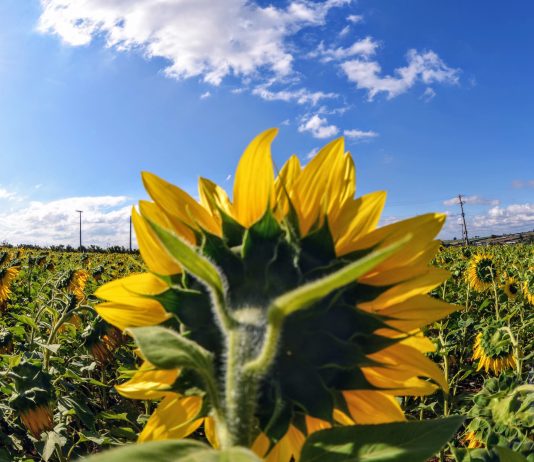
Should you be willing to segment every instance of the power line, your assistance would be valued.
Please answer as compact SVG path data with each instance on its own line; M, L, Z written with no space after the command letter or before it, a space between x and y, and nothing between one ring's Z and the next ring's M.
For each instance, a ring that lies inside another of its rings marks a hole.
M459 202L461 209L461 213L463 225L462 232L464 240L464 243L466 246L469 245L468 233L465 218L465 213L464 213L462 196L460 193L458 196Z

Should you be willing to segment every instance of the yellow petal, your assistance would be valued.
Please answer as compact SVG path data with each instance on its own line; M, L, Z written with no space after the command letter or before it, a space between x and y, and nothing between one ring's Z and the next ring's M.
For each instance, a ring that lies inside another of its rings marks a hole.
M182 237L189 242L193 244L197 242L194 234L190 227L183 223L175 217L165 214L158 205L152 202L140 200L139 203L139 207L141 214L144 218L154 222L160 226L173 231L178 235Z
M415 329L420 328L444 317L460 308L459 306L446 303L428 295L420 294L409 299L380 310L381 315L392 318L384 320L388 325L406 332ZM369 307L364 307L365 311L369 311Z
M159 399L165 396L168 392L167 388L173 384L179 375L179 369L169 370L156 370L149 362L144 362L139 369L130 380L120 385L115 386L116 390L123 396L127 398L134 399L150 400Z
M172 275L181 273L181 267L169 256L167 252L162 246L152 230L140 215L136 211L134 207L132 210L132 220L135 230L140 252L143 260L151 271L157 274L166 275Z
M301 450L305 440L304 435L296 428L292 425L290 425L285 435L276 444L271 450L265 460L268 462L289 462L292 460L299 460Z
M392 396L379 391L367 390L352 390L350 391L344 391L343 395L352 418L356 424L376 424L400 421L405 421L405 416L397 400Z
M220 222L220 217L219 210L221 210L228 215L233 217L233 207L225 190L210 180L205 178L200 178L198 184L200 203L208 210L214 218Z
M339 166L332 172L332 176L330 182L329 198L327 206L327 211L329 222L330 223L334 222L339 214L345 203L353 200L356 185L355 178L355 169L354 162L349 152L339 158L338 162Z
M436 268L428 268L426 273L405 282L398 284L382 293L378 297L371 301L362 303L358 305L359 308L368 311L380 311L386 308L403 302L418 295L426 293L438 286L450 276L448 271Z
M149 194L159 207L168 215L195 229L202 228L216 235L221 236L221 228L217 222L210 214L207 210L194 200L191 196L181 189L151 173L143 172L142 176L145 188Z
M195 396L183 398L176 394L168 394L160 403L147 422L145 427L139 436L138 441L139 443L162 440L184 438L195 431L201 424L203 419L197 417L202 405L202 399Z
M432 361L421 353L416 349L409 346L398 343L376 353L369 355L370 358L384 364L392 369L398 370L402 372L410 372L414 376L427 377L432 379L445 390L448 390L448 385L441 369Z
M277 129L270 129L258 135L246 148L239 162L235 176L233 196L234 216L239 223L248 228L260 219L265 213L268 208L274 206L274 173L270 146L277 133Z
M112 281L105 284L96 290L95 295L102 299L123 304L130 304L134 305L140 302L148 306L160 306L158 301L146 297L157 295L169 289L168 285L159 278L151 273L136 274Z
M219 442L217 437L215 425L215 421L213 417L208 417L204 419L204 431L207 439L211 446L215 448L219 448Z
M329 207L336 198L332 196L332 191L340 187L335 184L340 181L340 175L344 174L343 167L344 141L342 137L331 142L321 149L318 153L304 168L295 183L294 189L295 193L293 198L295 208L298 214L301 235L306 235L314 223L323 219Z
M330 220L332 235L335 243L337 255L343 255L353 250L351 245L360 238L375 229L379 221L386 199L387 195L385 191L378 191L363 196L355 200L351 199L346 201L336 218Z
M306 414L305 419L307 434L309 435L317 431L325 429L331 428L331 424L329 422L307 415Z
M397 368L378 367L374 366L372 367L363 367L362 371L367 381L375 387L381 388L380 392L395 396L424 396L432 394L439 388L432 383L414 376L413 371Z
M160 306L156 308L152 304L144 305L139 304L135 306L131 305L124 305L113 302L105 302L94 306L97 313L107 322L122 330L133 327L151 326L159 324L173 316L168 313Z
M256 438L251 448L251 449L258 457L263 458L268 451L271 443L269 439L265 433L260 433Z
M284 165L275 181L276 208L275 213L276 218L279 220L286 216L289 211L293 188L295 182L301 171L300 161L297 156L292 155Z

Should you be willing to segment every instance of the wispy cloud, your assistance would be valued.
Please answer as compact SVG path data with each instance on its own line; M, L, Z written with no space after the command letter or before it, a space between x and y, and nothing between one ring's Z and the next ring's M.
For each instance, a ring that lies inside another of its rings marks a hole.
M381 76L382 69L378 62L359 59L345 61L341 66L348 79L356 84L357 89L367 90L370 101L380 92L386 93L388 100L405 92L418 82L426 84L441 83L456 84L459 79L459 70L447 66L439 56L431 50L421 53L413 49L408 51L407 56L408 66L395 69L394 76Z
M345 48L343 47L331 48L325 47L324 42L320 42L316 50L309 53L307 57L314 58L319 58L323 63L334 61L341 60L357 56L362 56L367 58L375 54L378 47L379 43L374 40L370 37L366 37L353 43L351 46Z
M515 189L534 188L534 180L514 180L512 183L512 187Z
M464 204L479 205L485 205L498 206L500 203L500 201L496 199L489 199L476 195L469 196L462 196L462 200ZM443 201L444 206L449 206L458 205L460 202L458 196Z
M364 18L363 15L359 15L351 14L353 15L349 15L347 18L348 21L354 24L360 23L362 22Z
M209 91L207 91L205 92L200 95L200 99L206 99L212 96L211 92Z
M348 129L343 132L346 137L355 140L367 140L378 137L379 135L377 132L369 130L370 131L365 131L357 129Z
M329 124L326 118L322 118L317 113L308 118L305 118L299 126L298 129L299 132L309 132L313 137L321 139L331 137L337 135L339 132L339 128L335 125Z
M271 90L268 85L259 85L251 91L253 94L260 97L265 100L270 101L276 101L295 102L300 105L309 104L313 106L322 100L336 98L340 95L332 92L327 93L320 91L313 92L303 88L295 89L287 89L275 91Z

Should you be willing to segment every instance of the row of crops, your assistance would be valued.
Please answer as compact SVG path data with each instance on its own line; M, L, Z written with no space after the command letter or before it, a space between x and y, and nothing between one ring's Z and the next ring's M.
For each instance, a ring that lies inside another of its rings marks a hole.
M105 448L136 441L157 404L153 401L127 399L114 388L130 379L141 362L129 337L99 318L93 308L99 301L92 293L105 282L143 271L142 260L136 254L83 254L19 248L3 248L0 254L0 461L70 461ZM438 392L422 398L410 397L399 398L403 409L410 418L419 420L459 414L469 417L448 447L437 456L441 460L504 460L499 448L506 448L533 462L534 392L533 345L534 261L532 244L478 248L444 248L435 257L434 265L451 271L450 279L433 291L433 296L460 307L456 312L430 326L427 333L437 348L430 356L443 368L449 384L449 393ZM202 426L194 433L193 438L205 440L208 429ZM129 389L128 397L136 397Z

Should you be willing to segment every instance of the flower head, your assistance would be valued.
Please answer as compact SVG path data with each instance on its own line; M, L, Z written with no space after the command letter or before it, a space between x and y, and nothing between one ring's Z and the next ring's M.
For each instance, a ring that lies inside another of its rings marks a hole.
M496 375L507 369L515 367L515 360L512 349L512 343L509 335L504 329L497 326L489 326L478 334L475 341L474 348L473 359L478 360L477 371L483 368L486 372L491 371Z
M497 275L497 268L494 260L492 256L487 254L478 254L472 258L469 264L467 275L469 285L476 291L484 291L491 287L496 279Z
M520 289L520 285L516 279L512 277L508 277L503 287L503 289L508 298L508 299L513 300L517 297L518 294Z
M149 272L117 280L102 286L95 294L106 301L95 308L106 321L122 329L163 324L177 329L208 352L214 359L215 376L224 376L230 354L223 319L219 318L214 296L191 270L191 260L176 257L162 238L162 231L214 269L216 279L222 281L219 297L238 348L237 360L245 364L259 355L273 321L271 306L288 293L311 288L347 267L388 248L391 254L316 299L306 309L286 316L279 338L274 344L273 362L258 386L253 433L250 445L268 460L288 460L297 457L306 434L335 425L390 422L406 419L394 396L422 396L448 386L439 368L424 355L435 348L419 329L457 309L426 294L447 279L448 272L428 266L440 244L434 239L444 223L444 214L426 214L377 229L386 194L380 191L355 198L355 170L351 155L345 152L343 138L329 143L303 168L293 155L275 176L269 147L277 131L269 130L256 137L245 151L237 168L232 199L217 185L203 177L199 181L199 203L179 188L153 174L143 173L143 182L153 202L142 201L132 215L140 251ZM213 433L209 402L201 396L188 396L196 380L185 371L142 370L119 391L133 386L137 398L162 399L140 440L185 437L203 423L207 434Z
M7 302L11 293L11 289L10 288L13 281L17 276L19 272L20 268L16 266L13 266L1 269L0 270L0 310L5 310Z

